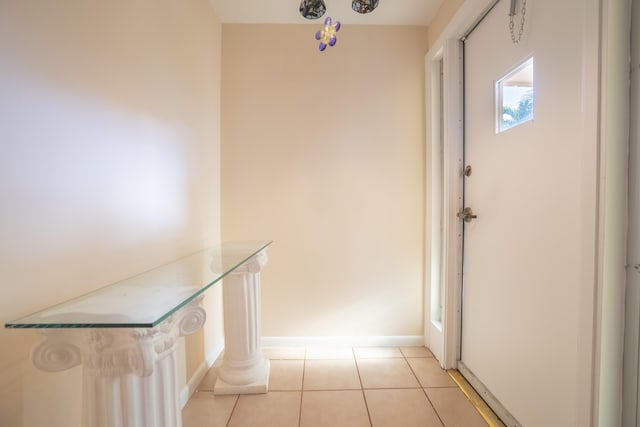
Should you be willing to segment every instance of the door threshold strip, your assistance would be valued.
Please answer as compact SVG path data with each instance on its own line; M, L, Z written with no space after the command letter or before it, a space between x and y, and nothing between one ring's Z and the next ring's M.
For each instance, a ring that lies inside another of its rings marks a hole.
M466 380L457 370L447 370L448 374L463 392L490 427L505 427L505 426L486 403Z

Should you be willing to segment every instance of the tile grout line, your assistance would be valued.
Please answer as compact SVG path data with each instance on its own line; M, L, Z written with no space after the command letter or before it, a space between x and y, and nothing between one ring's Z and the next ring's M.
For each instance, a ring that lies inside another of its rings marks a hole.
M373 427L373 425L369 408L362 380L359 369L357 358L355 352L355 348L352 347L352 351L355 365L359 380L362 394L365 405L365 407L369 421L369 425Z
M440 415L438 411L435 407L433 403L429 397L426 391L426 388L422 388L423 393L427 399L434 411L436 415L440 421L443 427L445 424Z
M425 388L420 381L411 365L408 360L408 357L402 351L402 349L400 349L402 355L409 368L416 379L424 395L431 406L442 426L445 426L445 424L436 408L431 400L428 395Z
M298 427L301 427L302 413L302 409L304 394L304 384L306 365L306 346L305 348L305 353L303 361L303 363L302 380L300 388L300 401L298 419Z
M314 389L310 389L304 390L307 392L330 392L351 391L358 391L363 390L362 386L357 388L326 388ZM368 390L374 390L373 388L371 389L365 389Z
M239 401L240 395L238 395L236 396L236 400L235 402L225 426L228 427L231 421L233 415L237 406Z

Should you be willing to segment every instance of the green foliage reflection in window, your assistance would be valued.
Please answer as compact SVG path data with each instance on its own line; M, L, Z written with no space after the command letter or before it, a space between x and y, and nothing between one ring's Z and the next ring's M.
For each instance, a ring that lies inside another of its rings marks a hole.
M496 129L498 133L524 123L533 119L534 115L534 99L533 58L529 58L524 62L516 67L496 83Z

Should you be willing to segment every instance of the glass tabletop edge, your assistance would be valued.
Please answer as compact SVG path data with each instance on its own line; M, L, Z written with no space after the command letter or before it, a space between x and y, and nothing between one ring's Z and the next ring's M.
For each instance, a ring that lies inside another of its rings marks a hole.
M106 322L88 323L40 323L22 322L21 319L26 319L48 309L39 310L4 324L4 329L75 329L108 328L152 328L157 326L166 320L190 302L205 292L221 280L240 266L264 250L274 242L272 241L259 241L260 247L230 268L210 283L204 285L187 298L176 305L157 319L151 322L135 322L113 323ZM110 284L79 296L74 299L89 295L113 284ZM223 247L224 243L216 247L211 247L201 250L204 251L217 249ZM175 260L174 262L200 252L198 251ZM64 304L66 301L57 304L53 304L49 308Z

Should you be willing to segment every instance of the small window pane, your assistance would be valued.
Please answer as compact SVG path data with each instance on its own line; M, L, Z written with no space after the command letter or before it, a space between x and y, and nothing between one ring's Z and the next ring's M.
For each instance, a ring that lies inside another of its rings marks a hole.
M497 133L501 132L524 123L533 119L534 111L534 99L533 58L530 58L510 72L496 83L496 94L497 102L496 121Z

